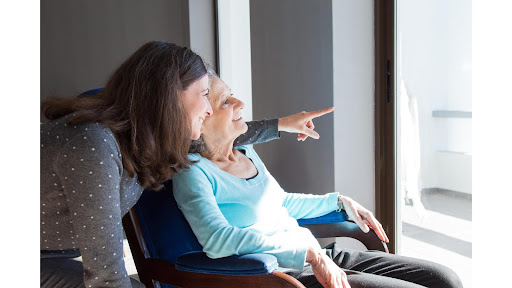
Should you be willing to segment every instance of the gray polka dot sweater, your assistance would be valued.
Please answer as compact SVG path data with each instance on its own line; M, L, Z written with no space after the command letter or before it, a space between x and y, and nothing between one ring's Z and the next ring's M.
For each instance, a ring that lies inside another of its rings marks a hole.
M41 257L75 257L81 254L84 268L84 287L132 287L124 266L122 241L123 237L121 219L138 200L143 190L137 181L137 177L131 178L123 168L121 152L112 132L105 125L97 123L88 123L73 125L67 123L72 114L41 125L40 170L40 241ZM237 139L236 145L252 144L271 140L279 137L277 130L277 119L249 122L249 131Z

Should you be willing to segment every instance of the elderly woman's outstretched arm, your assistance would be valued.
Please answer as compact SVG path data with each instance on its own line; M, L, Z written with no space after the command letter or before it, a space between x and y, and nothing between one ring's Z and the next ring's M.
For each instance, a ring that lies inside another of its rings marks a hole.
M248 129L247 132L239 136L234 142L234 146L240 146L250 144L256 144L273 140L280 138L278 127L278 119L277 118L273 119L266 119L254 121L247 122Z
M334 107L327 108L315 111L307 112L304 111L280 118L268 119L246 122L248 126L247 132L241 135L235 140L234 145L235 147L249 144L255 144L269 141L280 138L279 130L290 133L298 133L297 141L305 141L309 136L317 140L320 136L314 129L313 119L324 115L334 111Z

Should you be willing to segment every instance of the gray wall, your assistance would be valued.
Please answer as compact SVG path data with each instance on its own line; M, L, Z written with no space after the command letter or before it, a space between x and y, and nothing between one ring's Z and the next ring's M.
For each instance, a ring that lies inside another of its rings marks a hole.
M291 114L305 110L309 111L333 106L333 85L332 0L311 1L307 0L259 0L250 2L253 100L253 119L277 117ZM282 133L281 140L255 146L266 166L286 191L322 194L334 190L333 114L315 120L316 131L322 136L319 140L308 139L304 142L296 142L297 135Z
M217 67L217 50L216 48L217 44L216 35L215 2L214 0L188 0L190 39L190 48L200 55L201 57L212 65L215 70Z
M373 212L375 205L374 174L374 37L373 0L330 0L326 1L290 0L252 0L251 5L251 36L253 87L253 118L283 116L303 110L312 110L333 106L337 108L332 114L315 120L316 129L321 135L320 140L309 140L297 143L296 135L282 134L282 140L254 146L270 171L286 191L322 194L331 191L337 191L354 199ZM336 241L344 247L365 249L358 241L346 238L337 238ZM319 239L322 246L332 242L332 238Z
M58 0L46 0L41 2L41 100L53 95L70 97L89 89L103 86L110 73L128 56L144 43L151 40L163 40L186 46L190 45L189 0L162 0L140 1L133 0L113 1L96 0L80 1Z

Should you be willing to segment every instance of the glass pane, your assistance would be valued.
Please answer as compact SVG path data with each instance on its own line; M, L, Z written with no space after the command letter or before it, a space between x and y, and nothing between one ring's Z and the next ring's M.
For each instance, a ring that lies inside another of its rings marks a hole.
M471 45L471 1L463 0L456 1L430 0L397 0L396 58L397 62L397 158L397 195L401 202L398 223L400 233L398 239L398 254L420 258L440 263L453 269L463 281L464 287L471 287L472 235L472 145L471 140L472 136Z

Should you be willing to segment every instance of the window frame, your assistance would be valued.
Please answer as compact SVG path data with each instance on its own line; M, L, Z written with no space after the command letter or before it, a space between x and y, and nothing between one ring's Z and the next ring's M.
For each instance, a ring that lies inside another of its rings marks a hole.
M396 253L398 248L397 214L396 183L396 148L396 144L395 89L396 85L395 80L395 28L396 2L392 0L374 0L375 42L375 209L376 215L387 234L390 241L388 245L390 253Z

